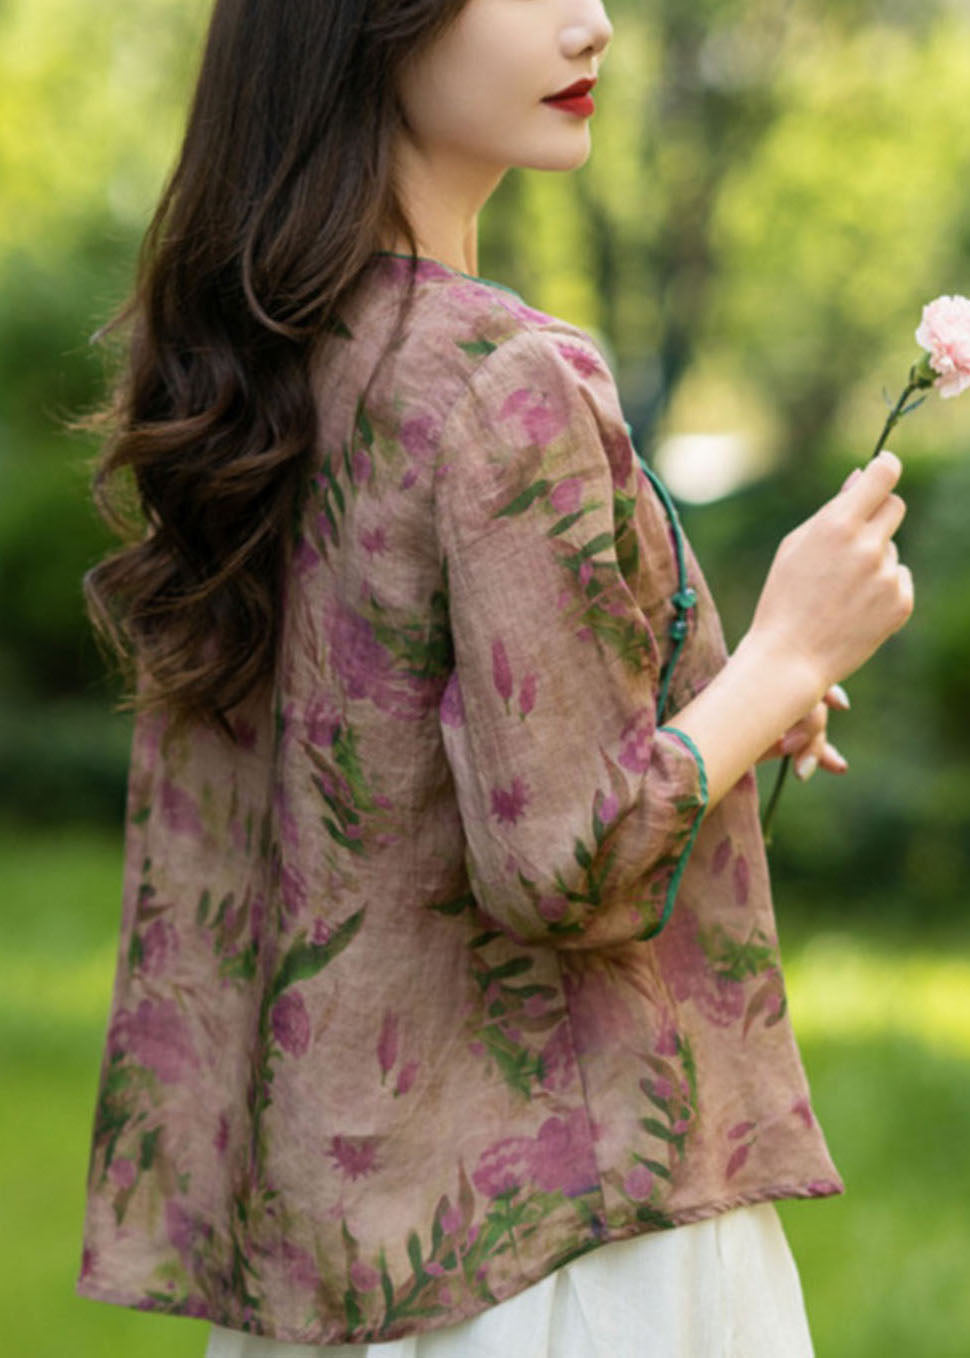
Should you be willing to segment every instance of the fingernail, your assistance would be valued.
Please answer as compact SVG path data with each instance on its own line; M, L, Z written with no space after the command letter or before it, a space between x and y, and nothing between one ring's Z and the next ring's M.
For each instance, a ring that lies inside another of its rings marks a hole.
M831 686L830 691L838 703L844 710L848 710L851 706L850 699L844 688L839 684L835 684Z
M816 756L810 754L795 763L794 770L796 777L803 782L807 782L815 772L818 766L818 761Z
M825 749L826 753L830 759L834 761L844 770L848 769L848 762L840 752L830 743L826 741Z
M784 754L791 754L802 745L805 743L805 736L796 732L786 735L781 742L781 749Z
M862 468L856 467L849 475L844 482L842 487L843 491L851 487L862 474Z

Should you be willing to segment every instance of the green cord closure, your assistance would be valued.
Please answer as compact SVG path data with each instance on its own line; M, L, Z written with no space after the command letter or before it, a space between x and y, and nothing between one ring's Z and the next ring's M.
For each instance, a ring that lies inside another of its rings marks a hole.
M669 492L661 480L645 462L634 446L634 451L641 466L662 502L674 535L678 580L678 590L669 598L675 609L675 615L668 626L668 633L674 643L672 651L661 672L657 709L657 725L663 724L673 674L688 636L690 615L697 603L697 592L688 584L685 543L678 515ZM632 444L633 430L629 423L625 422Z

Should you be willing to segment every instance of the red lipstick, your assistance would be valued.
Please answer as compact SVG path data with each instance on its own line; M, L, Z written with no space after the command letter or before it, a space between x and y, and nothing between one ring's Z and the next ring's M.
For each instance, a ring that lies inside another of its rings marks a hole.
M595 111L595 105L590 93L597 82L594 78L580 79L557 93L544 99L543 102L579 116L590 117Z

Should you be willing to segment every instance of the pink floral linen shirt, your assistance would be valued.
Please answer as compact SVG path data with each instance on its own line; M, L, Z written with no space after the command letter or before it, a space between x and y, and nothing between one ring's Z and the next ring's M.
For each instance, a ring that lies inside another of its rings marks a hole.
M237 746L206 730L175 741L164 718L138 717L132 742L120 943L93 1129L79 1294L115 1304L192 1316L284 1341L323 1344L379 1342L452 1324L518 1292L575 1256L615 1240L699 1220L746 1203L844 1192L817 1121L788 1014L752 771L709 813L702 756L676 727L676 715L728 658L716 607L688 544L686 566L696 597L662 723L655 713L678 585L675 530L655 486L637 462L607 361L586 331L529 307L513 291L422 258L407 333L378 364L408 278L407 259L383 252L371 260L313 368L320 425L283 597L283 628L273 693L236 711Z

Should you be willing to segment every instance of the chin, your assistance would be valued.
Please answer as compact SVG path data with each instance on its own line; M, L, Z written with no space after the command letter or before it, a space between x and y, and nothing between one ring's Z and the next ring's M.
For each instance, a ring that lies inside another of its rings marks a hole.
M522 168L563 172L577 169L586 163L590 156L592 148L591 140L588 133L576 135L570 146L567 139L557 147L551 144L548 139L542 147L536 147L532 153L525 156L515 162Z

